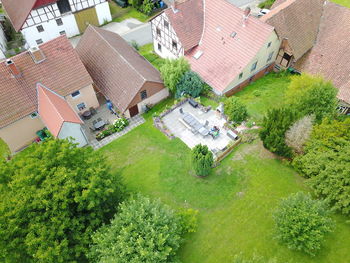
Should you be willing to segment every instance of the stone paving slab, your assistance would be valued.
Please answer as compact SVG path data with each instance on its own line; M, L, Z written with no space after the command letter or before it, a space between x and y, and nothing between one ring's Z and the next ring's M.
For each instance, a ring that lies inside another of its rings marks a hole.
M145 120L141 115L139 115L132 117L129 121L129 125L123 130L120 132L115 133L99 141L98 141L95 139L91 140L90 143L90 144L95 150L100 148L108 144L118 138L124 135L129 132L133 129L142 124L146 121Z

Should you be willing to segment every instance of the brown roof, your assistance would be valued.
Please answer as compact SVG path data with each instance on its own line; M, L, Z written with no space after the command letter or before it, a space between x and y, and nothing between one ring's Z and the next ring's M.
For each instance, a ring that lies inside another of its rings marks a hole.
M186 56L191 65L191 69L199 74L205 82L218 91L223 92L232 81L253 59L266 42L268 38L274 31L273 27L250 15L243 26L243 17L244 11L224 0L217 0L215 1L206 1L205 8L205 26L201 43L189 53ZM193 57L199 50L203 54L197 59ZM230 36L235 33L234 37Z
M324 10L320 26L318 37L315 45L310 52L305 55L301 60L297 62L296 67L302 71L306 71L312 74L322 74L327 79L331 80L340 90L338 98L350 104L350 54L349 50L350 44L350 9L330 2L324 6Z
M171 25L174 29L183 46L185 51L189 50L198 44L201 38L202 33L203 29L204 14L203 9L203 0L188 0L181 3L176 3L176 9L178 10L175 14L172 8L170 7L164 11L169 19Z
M268 13L260 18L263 21L273 26L277 32L280 38L284 39L284 38L288 39L289 46L292 48L295 60L297 60L303 56L306 52L312 48L316 40L321 17L323 9L323 4L324 0L287 0L279 4Z
M37 0L2 0L2 3L7 14L12 24L16 31L19 31L25 22L29 14L33 8Z
M97 87L107 98L111 100L118 109L124 112L137 93L138 93L145 82L157 82L162 83L159 72L144 58L122 38L118 34L95 27L89 26L78 44L76 49L81 59L94 81Z
M43 62L36 65L28 51L15 56L11 58L21 73L17 78L13 77L9 68L6 64L6 60L0 61L0 128L5 126L36 111L37 111L37 101L36 86L39 81L44 85L50 87L51 90L62 96L69 95L75 91L92 84L92 80L69 41L65 36L61 36L39 46L46 58Z
M82 124L83 122L77 114L71 107L65 99L47 88L40 83L39 82L37 86L38 102L38 112L42 120L51 133L56 137L58 136L65 121L66 122Z

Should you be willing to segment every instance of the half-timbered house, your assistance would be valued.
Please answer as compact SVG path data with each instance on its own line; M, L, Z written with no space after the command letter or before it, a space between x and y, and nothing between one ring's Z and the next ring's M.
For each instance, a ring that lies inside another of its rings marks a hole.
M21 31L29 46L35 46L64 34L70 37L83 33L88 25L92 24L97 26L112 20L109 7L107 0L4 0L3 5L8 16L16 31Z
M157 54L164 58L177 58L184 56L190 63L191 69L199 74L203 80L213 88L214 92L220 95L231 95L240 90L251 82L262 76L273 69L274 63L281 43L273 27L250 15L250 9L243 11L225 0L189 0L178 3L175 0L173 5L151 20L154 49Z

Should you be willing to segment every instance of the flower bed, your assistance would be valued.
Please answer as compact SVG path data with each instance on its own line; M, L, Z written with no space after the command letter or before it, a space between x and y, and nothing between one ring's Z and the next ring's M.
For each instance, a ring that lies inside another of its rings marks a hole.
M122 131L125 127L129 125L129 121L125 118L118 118L110 125L105 129L102 131L96 134L96 138L98 141L115 133L118 132Z

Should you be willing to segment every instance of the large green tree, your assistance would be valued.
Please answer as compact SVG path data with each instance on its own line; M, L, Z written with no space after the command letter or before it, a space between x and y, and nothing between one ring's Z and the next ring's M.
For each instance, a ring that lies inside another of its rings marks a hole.
M169 59L165 60L165 61L160 68L160 73L166 87L174 94L176 93L176 89L177 85L178 84L185 73L190 70L190 66L188 62L188 61L183 58L180 58L175 60L173 59Z
M211 169L214 162L212 153L208 148L206 145L197 144L192 150L192 161L194 169L196 173L196 175L201 176L205 176L209 175Z
M305 177L310 179L307 182L317 195L325 199L334 209L350 216L350 128L350 118L343 120L332 120L326 119L320 124L315 126L310 139L305 148L305 154L294 159L293 164Z
M338 102L336 97L337 93L337 90L330 81L325 81L322 77L318 76L314 76L306 74L302 74L301 76L291 76L291 82L286 92L286 103L291 106L303 116L308 115L315 115L316 121L320 122L325 116L331 116L335 115Z
M199 96L201 93L203 89L204 85L204 83L198 74L192 71L187 71L182 77L176 87L176 98L178 98L186 94L191 96L195 98Z
M121 200L124 192L119 176L110 173L109 168L103 156L99 153L94 152L92 148L78 148L67 140L56 140L52 139L40 145L36 144L18 154L9 162L0 162L0 262L41 262L45 263L72 262L83 262L91 240L91 234L104 223L108 222L116 212L116 207Z
M180 246L185 229L181 224L182 220L171 208L163 204L158 200L153 200L139 195L134 199L122 203L117 214L109 225L102 226L93 236L93 244L91 248L90 257L92 262L101 263L106 262L129 263L158 263L175 262L176 258L176 252Z
M247 119L248 115L247 107L241 101L238 97L237 97L231 96L233 97L228 98L225 100L224 109L225 114L229 117L230 120L236 122L236 123L240 123Z
M266 116L264 117L262 126L263 126L259 133L260 137L263 142L264 147L277 154L286 157L292 157L292 151L290 147L286 144L285 140L285 136L286 132L291 126L298 118L296 112L289 108L280 108L276 109L269 110Z
M331 218L325 202L317 200L313 200L310 195L300 192L290 196L287 198L282 200L279 206L276 210L273 215L276 227L276 238L293 250L302 251L310 255L315 255L320 248L325 235L333 230L334 224Z

